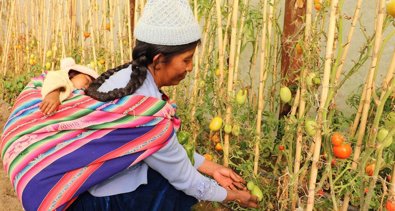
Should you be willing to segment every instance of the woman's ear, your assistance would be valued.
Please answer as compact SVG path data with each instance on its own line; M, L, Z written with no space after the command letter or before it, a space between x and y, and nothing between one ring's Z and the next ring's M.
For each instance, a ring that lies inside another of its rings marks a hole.
M158 54L154 56L153 59L153 64L152 62L154 69L155 70L159 69L158 65L161 63L162 57L164 55L160 54Z

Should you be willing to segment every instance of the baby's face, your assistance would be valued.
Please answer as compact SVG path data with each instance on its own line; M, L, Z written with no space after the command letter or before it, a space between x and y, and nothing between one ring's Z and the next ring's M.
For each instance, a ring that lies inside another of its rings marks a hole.
M87 89L91 83L92 81L91 77L85 74L80 73L80 74L75 75L71 80L71 81L76 89Z

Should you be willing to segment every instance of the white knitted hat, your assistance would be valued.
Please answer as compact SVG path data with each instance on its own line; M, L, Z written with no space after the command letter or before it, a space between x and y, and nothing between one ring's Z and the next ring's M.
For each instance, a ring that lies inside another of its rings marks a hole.
M188 0L148 0L144 8L143 13L135 29L135 35L136 39L150 44L169 45L171 46L187 44L199 40L201 37L201 33L199 25L193 14L190 6Z
M63 58L60 62L60 66L61 70L66 71L67 73L72 69L81 73L86 74L94 78L95 79L99 76L97 72L94 70L88 67L81 65L76 64L73 58L69 57L65 57L67 58Z

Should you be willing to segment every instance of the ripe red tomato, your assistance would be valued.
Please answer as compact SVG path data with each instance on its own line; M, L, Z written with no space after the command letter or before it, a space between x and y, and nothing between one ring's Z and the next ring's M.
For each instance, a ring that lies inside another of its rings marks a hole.
M395 200L387 200L386 205L386 207L387 211L395 211Z
M280 151L282 151L286 148L282 145L281 145L278 147Z
M345 139L343 135L341 133L337 132L336 132L332 135L331 139L332 145L335 146L339 146L343 143Z
M375 164L369 164L365 167L365 171L368 176L373 176L373 175L375 168Z
M345 159L349 157L350 157L351 153L352 153L352 149L350 145L346 143L347 144L343 144L339 146L334 146L333 148L333 152L336 157L341 159Z

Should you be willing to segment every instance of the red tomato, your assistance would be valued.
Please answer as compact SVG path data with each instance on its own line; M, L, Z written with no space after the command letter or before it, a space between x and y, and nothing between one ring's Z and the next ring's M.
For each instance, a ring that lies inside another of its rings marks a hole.
M331 139L332 145L335 146L339 146L343 143L345 139L344 136L341 135L343 134L336 132L332 135Z
M387 211L395 211L395 200L387 200L386 205L386 207Z
M352 149L350 145L346 143L347 144L343 144L339 146L334 146L333 148L333 152L336 157L341 159L345 159L349 157L350 157L351 153L352 153Z
M282 151L286 148L282 145L280 145L279 148L280 151Z

